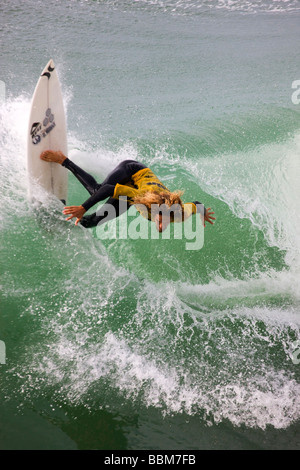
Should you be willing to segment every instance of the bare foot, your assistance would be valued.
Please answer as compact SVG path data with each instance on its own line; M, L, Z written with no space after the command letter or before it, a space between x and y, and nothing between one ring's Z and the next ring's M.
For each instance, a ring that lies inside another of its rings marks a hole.
M60 151L57 151L47 150L43 152L42 152L40 156L40 158L44 161L49 162L53 162L57 163L62 164L67 157Z

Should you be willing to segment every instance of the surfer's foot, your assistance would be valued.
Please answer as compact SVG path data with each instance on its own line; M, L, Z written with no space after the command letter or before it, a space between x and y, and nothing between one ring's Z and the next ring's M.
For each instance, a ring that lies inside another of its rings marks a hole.
M40 156L40 158L44 161L48 162L52 162L62 164L67 157L60 151L57 151L47 150L43 152L42 152Z

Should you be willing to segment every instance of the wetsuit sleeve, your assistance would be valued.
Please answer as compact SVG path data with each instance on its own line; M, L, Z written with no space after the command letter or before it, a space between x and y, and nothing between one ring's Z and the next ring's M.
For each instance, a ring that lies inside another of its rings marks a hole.
M112 196L114 192L115 186L113 185L105 184L99 188L89 199L85 201L82 205L86 211L88 210L94 205L99 202Z
M115 185L105 184L98 189L87 201L85 201L82 205L87 212L90 208L97 203L110 197L112 197L115 199L119 199L120 196L126 196L129 198L133 198L137 194L137 190L130 186L117 184Z
M187 203L183 204L183 215L184 213L183 219L184 221L188 219L191 215L202 212L200 207L198 206L201 205L204 207L204 215L206 211L206 210L202 203L201 203L198 201L193 201L195 202ZM174 220L175 222L179 222L179 220ZM180 220L181 222L183 221L181 220Z
M204 217L206 213L206 209L205 207L202 203L198 201L194 201L193 204L195 205L196 209L196 213L203 213L204 211ZM201 206L203 206L203 210L202 212L202 208L198 207Z

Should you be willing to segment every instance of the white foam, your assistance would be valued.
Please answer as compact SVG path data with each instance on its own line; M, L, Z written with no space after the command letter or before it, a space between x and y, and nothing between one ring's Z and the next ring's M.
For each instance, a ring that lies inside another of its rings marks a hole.
M23 203L26 198L27 188L26 157L26 138L28 125L28 121L25 117L29 116L30 101L26 98L21 96L14 100L9 100L0 107L0 178L1 190L0 199L2 208L0 218L2 221L11 215L16 214L21 214L24 209Z
M97 392L97 385L104 381L119 391L120 395L130 400L141 400L144 406L157 408L168 414L185 412L191 415L204 412L208 423L218 423L228 418L234 425L243 425L265 429L269 424L279 429L287 427L300 416L300 403L299 399L300 385L284 371L278 371L262 363L260 372L247 378L240 375L225 381L220 373L216 376L207 372L200 373L200 366L198 375L190 374L181 364L170 366L145 355L145 351L139 351L140 346L129 346L125 340L110 332L106 334L103 343L85 348L81 347L87 338L82 336L81 341L74 342L62 337L55 347L55 354L52 358L51 348L47 357L39 358L37 369L42 376L46 376L47 386L50 387L59 385L60 398L77 404L86 401L89 394L93 402L95 398L91 390L101 394L101 384Z

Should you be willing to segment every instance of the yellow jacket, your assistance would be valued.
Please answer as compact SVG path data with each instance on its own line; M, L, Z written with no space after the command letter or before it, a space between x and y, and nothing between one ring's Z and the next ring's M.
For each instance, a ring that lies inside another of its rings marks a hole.
M145 168L140 170L131 177L132 182L125 184L127 185L116 184L113 196L113 198L118 199L122 196L126 196L127 198L132 199L139 194L148 192L149 191L166 192L170 192L167 187L163 185L159 179L156 176L149 168ZM193 214L197 212L196 204L192 203L184 203L183 206L184 215L183 220L185 220ZM151 220L151 215L145 207L146 206L136 205L137 210L141 213L141 215L150 220ZM180 219L175 217L173 222L182 222L182 216Z

